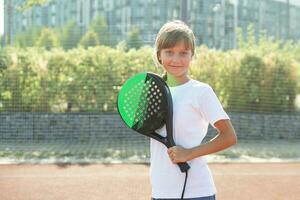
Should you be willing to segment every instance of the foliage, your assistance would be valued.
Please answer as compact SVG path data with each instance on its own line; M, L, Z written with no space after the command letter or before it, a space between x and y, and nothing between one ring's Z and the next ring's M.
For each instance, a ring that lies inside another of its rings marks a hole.
M33 7L34 6L44 5L45 4L49 2L50 1L52 0L25 0L25 2L24 0L18 8L19 11L24 11L29 9Z
M73 49L66 52L61 49L52 49L48 51L38 48L28 48L24 49L16 48L7 48L2 52L1 62L4 66L1 75L4 78L0 80L0 105L0 111L34 111L58 112L111 111L116 111L115 103L118 91L123 82L131 75L141 71L152 70L152 61L151 56L152 48L145 47L139 51L133 50L126 52L103 46L98 46L86 49L80 48Z
M85 48L91 47L99 45L99 40L97 35L94 31L90 30L85 33L85 34L81 39L79 45Z
M64 49L67 50L77 47L78 44L81 38L81 34L79 26L76 25L76 22L72 21L70 22L69 22L65 25L63 27L60 34L60 41Z
M60 45L59 39L57 33L51 29L47 28L43 28L40 35L37 40L35 46L39 47L43 47L47 50L49 50L55 47L59 47Z
M233 110L252 111L294 111L294 103L296 92L296 85L297 81L294 73L296 68L288 61L284 60L279 56L274 54L270 54L263 58L247 54L241 60L237 76L235 77L237 84L229 93L228 108Z
M234 77L237 77L238 73L238 69L242 55L240 51L232 51L226 52L218 51L211 49L209 49L205 46L201 46L196 49L196 54L191 66L190 71L192 78L196 79L209 84L214 89L224 106L227 107L230 96L230 92L232 88L236 88L237 85L239 85L238 80Z
M96 16L91 22L89 26L89 30L95 32L99 41L100 44L103 45L110 46L110 36L108 31L108 27L106 21L100 16Z
M17 49L13 48L9 48L2 52L5 56L4 59L7 64L6 69L2 73L2 77L0 86L1 90L0 97L1 104L3 108L0 107L0 110L13 111L39 111L48 110L49 105L47 102L47 92L48 88L46 83L47 75L46 60L43 55L43 49L35 49L29 48L25 50Z
M259 35L259 39L255 39L253 25L250 25L248 28L247 37L243 37L241 29L239 29L237 33L238 37L238 46L239 46L238 50L241 52L246 53L257 56L262 58L267 57L271 54L273 55L277 55L278 59L288 61L291 66L293 66L293 72L295 73L297 82L297 90L298 95L300 92L300 65L299 67L300 59L300 39L298 42L294 41L283 41L279 39L276 40L272 37L268 37L265 31L262 31Z
M191 68L191 73L195 78L208 83L214 88L223 104L228 110L241 111L269 112L271 111L282 112L293 111L296 109L294 104L298 88L298 94L300 90L300 61L299 57L300 51L300 43L285 42L278 40L274 41L272 38L268 38L264 32L261 33L259 39L255 38L253 26L248 27L247 39L243 37L240 29L238 33L239 43L239 49L225 52L211 50L204 47L197 48L197 52L196 58Z
M79 26L73 21L66 23L60 30L56 30L52 28L47 27L42 29L41 27L35 26L28 27L24 32L19 33L14 36L14 46L25 48L28 47L38 46L40 47L44 44L46 49L49 49L53 47L62 46L66 50L78 47L78 45L87 46L94 46L99 44L112 46L111 40L113 36L108 33L108 28L106 22L102 18L98 16L91 23L87 32L83 36L82 34L83 32Z
M15 37L14 42L14 46L25 48L26 47L30 47L34 46L38 37L40 36L42 28L37 26L31 26L33 27L29 27L25 32L17 34Z
M122 42L115 48L101 45L93 46L89 45L89 48L74 48L67 51L57 48L46 49L37 47L27 48L7 47L0 50L0 111L86 112L107 112L116 111L117 94L121 86L127 78L136 73L144 71L153 71L161 74L162 69L155 68L152 59L153 48L145 46L138 49L132 48L126 48L126 43ZM190 77L205 82L211 85L224 106L227 110L245 112L288 112L296 110L294 103L299 85L300 79L299 71L300 67L299 60L299 44L275 42L266 37L250 42L244 41L244 46L240 45L238 49L225 52L209 49L205 46L197 47L195 56L190 69ZM95 31L93 35L97 37Z
M141 38L140 31L137 27L133 27L129 33L128 32L128 37L126 41L127 47L129 49L133 48L135 49L139 49L143 44L143 40Z

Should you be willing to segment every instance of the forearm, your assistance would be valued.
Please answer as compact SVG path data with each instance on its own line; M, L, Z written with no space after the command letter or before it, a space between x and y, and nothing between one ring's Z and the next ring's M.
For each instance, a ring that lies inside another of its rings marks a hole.
M214 124L218 131L218 135L210 141L190 149L187 149L179 146L175 146L168 149L168 153L173 163L184 162L191 160L195 158L213 153L223 150L237 143L237 138L233 127L230 121L231 120L220 120Z
M236 144L237 141L236 136L230 133L219 133L217 136L208 142L195 147L190 149L190 154L189 152L188 160L191 160L198 157L214 153L225 149L235 144Z

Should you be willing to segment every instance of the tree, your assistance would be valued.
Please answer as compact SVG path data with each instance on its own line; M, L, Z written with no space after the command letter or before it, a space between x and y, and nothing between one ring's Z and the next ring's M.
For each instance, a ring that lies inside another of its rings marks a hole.
M61 43L64 49L66 50L71 49L77 47L78 44L80 40L81 36L79 27L78 27L74 21L66 24L63 28L61 34Z
M94 31L97 35L98 38L101 45L105 45L110 46L110 36L108 32L108 27L106 21L100 16L96 16L92 21L89 27L89 31L90 30Z
M33 7L34 6L39 5L43 5L49 2L50 1L52 0L25 0L21 5L20 7L19 5L19 10L22 11L28 10L29 9Z
M36 42L36 46L43 47L44 47L48 50L52 49L51 48L60 46L59 40L58 36L56 32L49 28L43 28L39 37Z
M129 33L128 32L128 37L126 41L128 49L132 48L139 49L143 44L143 42L141 38L140 37L140 31L137 27L133 27Z
M80 41L80 46L84 46L82 47L87 48L91 46L95 46L99 45L99 40L97 35L96 32L95 32L91 30L88 31L87 31Z
M25 47L34 46L38 37L40 36L41 32L41 27L34 26L30 26L25 32L17 34L15 37L14 42L15 40L14 45L20 47Z

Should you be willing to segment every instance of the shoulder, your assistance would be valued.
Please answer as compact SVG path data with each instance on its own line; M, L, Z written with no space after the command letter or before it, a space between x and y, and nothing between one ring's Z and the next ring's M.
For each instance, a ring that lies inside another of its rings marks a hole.
M211 87L209 84L193 79L191 79L191 83L193 84L190 84L194 87L202 89L208 88L212 88Z
M212 87L208 84L203 82L201 82L197 80L192 79L191 82L191 88L196 94L201 95L202 95L213 92L213 91Z

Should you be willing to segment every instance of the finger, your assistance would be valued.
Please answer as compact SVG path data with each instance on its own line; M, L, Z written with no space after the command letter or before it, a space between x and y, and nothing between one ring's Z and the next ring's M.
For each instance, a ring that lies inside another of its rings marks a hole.
M168 152L168 156L171 157L171 153Z
M175 160L176 160L174 156L170 156L170 158L173 164L174 162L175 164Z
M167 150L168 154L172 153L172 149L170 148Z
M172 155L170 155L171 160L174 160L176 158Z
M171 163L175 164L176 163L174 158L170 160L173 162Z

